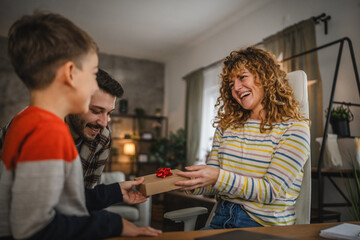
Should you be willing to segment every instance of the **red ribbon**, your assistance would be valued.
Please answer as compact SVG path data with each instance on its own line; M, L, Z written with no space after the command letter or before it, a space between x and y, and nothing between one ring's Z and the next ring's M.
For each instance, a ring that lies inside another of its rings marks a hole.
M165 178L166 176L170 176L173 174L170 172L170 168L159 168L156 172L157 177Z

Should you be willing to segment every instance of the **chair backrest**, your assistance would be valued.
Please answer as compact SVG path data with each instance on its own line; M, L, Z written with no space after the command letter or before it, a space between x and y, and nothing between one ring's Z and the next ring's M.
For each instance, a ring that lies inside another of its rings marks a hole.
M311 200L311 160L310 155L308 160L304 166L304 173L303 180L301 188L300 193L296 202L295 208L296 220L296 224L310 224ZM305 72L301 70L296 70L298 71L291 72L287 74L288 80L289 78L289 83L292 88L294 92L295 98L298 102L300 106L301 110L305 117L309 117L309 107L307 85L307 76Z
M125 181L125 175L124 173L119 171L114 171L116 172L107 172L102 174L101 177L101 183L108 184L112 184L112 183Z

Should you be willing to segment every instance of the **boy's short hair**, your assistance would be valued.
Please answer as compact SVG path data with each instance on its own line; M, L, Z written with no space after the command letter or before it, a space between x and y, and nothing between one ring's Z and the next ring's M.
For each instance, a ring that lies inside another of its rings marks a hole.
M51 84L59 67L68 61L73 61L76 66L81 69L82 65L82 58L91 51L98 52L98 47L92 38L88 34L66 18L58 14L40 12L36 12L32 15L26 15L17 20L11 27L8 34L8 55L16 73L29 89L42 89Z
M120 98L123 95L124 91L121 85L121 84L111 77L108 73L103 70L99 68L96 79L98 84L99 88L108 93L112 95Z

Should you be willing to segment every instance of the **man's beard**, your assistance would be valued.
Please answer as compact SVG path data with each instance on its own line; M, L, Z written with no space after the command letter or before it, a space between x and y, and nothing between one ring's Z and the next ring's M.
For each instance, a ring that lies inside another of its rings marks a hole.
M68 116L71 126L72 130L79 136L82 138L85 138L84 133L85 124L85 120L82 119L80 115L76 114L71 114Z
M96 136L92 137L94 138L89 138L84 134L85 130L85 127L89 127L95 129L99 129L99 134L103 128L100 125L96 124L86 123L84 119L78 114L70 114L69 116L69 120L73 131L79 136L85 140L88 141L92 141L94 140Z

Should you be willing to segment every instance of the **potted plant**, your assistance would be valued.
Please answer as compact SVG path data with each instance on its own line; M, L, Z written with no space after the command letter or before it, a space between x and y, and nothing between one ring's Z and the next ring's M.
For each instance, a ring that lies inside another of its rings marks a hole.
M354 179L353 184L349 183L348 183L347 187L349 195L351 205L350 212L352 216L355 221L360 221L360 171L358 167L354 167L353 171L354 177Z
M349 122L353 120L354 117L352 113L349 108L350 107L345 107L342 105L332 109L330 115L330 122L334 133L342 137L346 137L350 136L350 133Z
M360 221L360 164L359 166L360 160L360 139L355 138L356 153L356 157L357 161L353 163L353 178L350 177L346 178L345 185L345 186L347 190L349 200L351 205L349 209L352 216L355 221Z
M158 162L160 167L168 167L172 169L175 168L181 167L185 164L186 158L185 148L186 144L185 133L184 129L180 129L175 132L177 133L170 132L169 137L167 138L157 138L154 142L150 147L151 159L153 161Z

